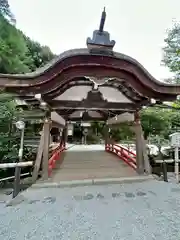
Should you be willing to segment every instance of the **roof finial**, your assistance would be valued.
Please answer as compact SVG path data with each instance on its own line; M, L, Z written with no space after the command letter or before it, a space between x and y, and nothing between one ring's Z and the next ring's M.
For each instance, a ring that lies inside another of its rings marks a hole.
M106 14L105 7L104 8L101 17L99 28L98 30L94 30L92 40L91 38L87 38L87 47L92 51L104 51L108 52L108 53L112 51L115 44L115 42L114 40L110 40L110 34L106 31L104 31L104 26L106 18Z
M106 18L106 15L105 6L101 16L100 24L99 28L99 32L103 32L105 22Z

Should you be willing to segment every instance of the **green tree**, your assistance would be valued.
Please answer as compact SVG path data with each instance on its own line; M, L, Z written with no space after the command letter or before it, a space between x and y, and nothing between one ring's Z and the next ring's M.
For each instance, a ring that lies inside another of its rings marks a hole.
M20 31L15 28L15 26L11 25L1 14L0 17L0 72L3 73L24 73L29 71L28 63L30 62L30 58L27 55L28 49L25 42L23 37Z
M16 27L8 22L1 14L0 16L0 73L24 73L28 72L33 71L49 62L55 55L51 52L50 48L46 46L42 46L38 43L33 41L28 37L23 34L20 30L16 29Z
M33 41L28 37L24 35L24 40L25 38L26 45L28 49L27 55L31 60L31 62L28 62L28 65L32 72L33 71L37 69L43 66L55 57L55 55L51 52L50 48L46 46L42 46L37 42Z
M8 4L8 0L0 0L0 14L4 16L6 19L12 23L15 23L15 19L14 15L11 10L10 7L9 2Z
M91 127L92 131L95 135L98 135L103 136L104 132L104 127L105 123L101 122L100 122L95 121L91 123Z
M0 1L0 73L8 74L17 73L24 73L28 72L33 71L37 68L42 66L52 59L54 56L50 49L46 46L42 46L38 43L33 41L25 35L12 24L13 15L11 14L9 6L7 1ZM19 142L19 134L14 127L13 121L17 119L18 113L13 97L7 94L0 92L0 149L1 147L0 156L0 161L8 161L12 162L18 155L17 151ZM29 154L26 150L26 158L28 159Z
M164 54L162 62L165 66L169 68L170 72L172 72L174 75L175 76L171 79L166 80L167 82L172 83L179 83L180 81L180 23L175 23L172 28L167 31L167 36L164 41L165 43L165 47L163 48L163 52Z
M170 127L170 116L171 110L165 109L156 108L154 107L155 108L151 108L143 109L141 112L141 117L142 127L144 132L144 136L146 140L148 136L153 135L160 135L162 134L167 135Z
M2 161L5 155L9 155L10 150L13 154L15 150L17 153L17 151L14 147L16 140L11 138L11 136L13 128L13 122L16 118L17 113L16 109L16 105L13 99L13 96L9 95L10 94L2 93L1 91L0 96L0 149L0 161Z
M134 133L131 129L131 127L129 123L128 122L124 122L122 123L117 124L113 126L112 125L110 136L111 134L112 139L116 141L116 142L121 141L132 141L134 138Z

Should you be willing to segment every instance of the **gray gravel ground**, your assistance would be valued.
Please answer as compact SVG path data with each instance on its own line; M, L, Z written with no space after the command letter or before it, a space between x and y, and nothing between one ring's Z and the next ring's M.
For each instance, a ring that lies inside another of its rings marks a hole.
M145 182L129 184L106 185L100 186L90 186L60 189L60 188L35 189L24 192L22 196L24 200L22 203L7 207L4 203L0 203L0 239L5 240L22 240L27 239L36 240L46 239L51 240L58 239L69 240L67 239L78 240L92 239L105 240L115 239L126 240L147 240L151 239L162 240L180 240L180 186L173 182L167 183L153 180Z

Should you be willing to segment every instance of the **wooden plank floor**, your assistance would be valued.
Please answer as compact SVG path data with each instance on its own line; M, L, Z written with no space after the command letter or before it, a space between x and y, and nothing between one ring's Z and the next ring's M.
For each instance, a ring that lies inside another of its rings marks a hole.
M63 161L58 161L56 167L53 171L50 181L55 182L65 181L70 180L92 179L99 178L105 178L126 177L137 176L136 172L116 156L112 154L108 153L104 151L67 151L62 154Z

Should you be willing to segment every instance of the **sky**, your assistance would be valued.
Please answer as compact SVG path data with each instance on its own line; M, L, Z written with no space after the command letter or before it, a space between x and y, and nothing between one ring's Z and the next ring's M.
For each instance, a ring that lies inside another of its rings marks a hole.
M12 12L14 13L17 21L17 27L23 31L28 36L44 45L48 45L54 53L59 54L69 49L86 47L86 38L91 37L94 30L98 29L102 10L105 5L107 16L105 26L105 30L109 32L112 40L116 40L115 51L123 53L132 57L138 61L155 77L159 80L163 80L164 78L168 78L170 74L167 68L161 66L161 61L163 54L162 49L166 35L167 28L171 27L174 20L180 21L180 0L93 0L9 0Z

